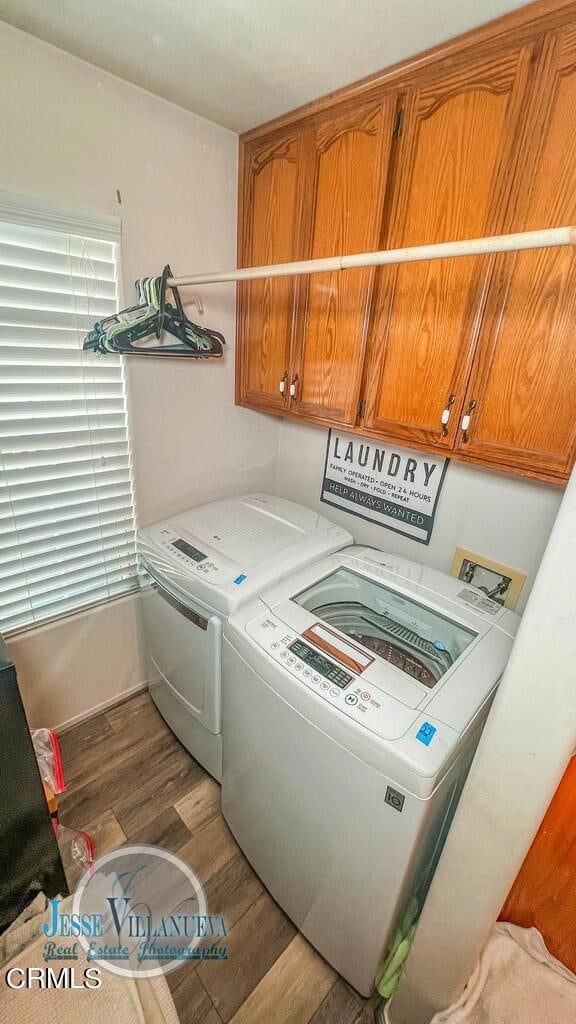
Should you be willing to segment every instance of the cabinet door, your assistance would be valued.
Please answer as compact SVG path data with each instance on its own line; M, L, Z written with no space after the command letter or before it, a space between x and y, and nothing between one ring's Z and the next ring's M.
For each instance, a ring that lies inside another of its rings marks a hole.
M500 270L491 298L467 398L474 405L467 436L460 432L460 449L470 456L545 478L563 479L574 460L576 441L576 249L567 248L530 251L501 258ZM526 133L527 144L521 158L521 183L512 231L576 224L576 29L567 33L548 37L541 57L533 105L527 116Z
M394 181L394 198L387 244L391 248L473 238L499 232L512 176L514 141L529 72L531 50L526 48L491 57L483 56L422 79L422 84L408 95ZM407 264L380 270L370 336L370 348L364 387L366 403L365 427L406 443L453 448L476 338L476 326L492 264L488 259L472 257ZM443 431L442 413L446 408L451 415Z
M536 927L542 935L548 950L572 972L576 972L576 945L574 927L576 916L576 757L573 756L529 850L500 914L500 918L525 928Z
M308 256L318 258L378 249L389 155L391 146L396 103L394 97L387 100L354 106L354 110L322 118L309 138L315 172L310 184L309 237ZM293 369L295 382L291 413L347 425L355 424L363 364L369 301L374 271L368 268L313 275L301 281L303 318L299 322L299 335Z
M251 266L295 261L300 258L300 232L303 183L303 136L294 130L247 147L241 159L242 168L239 252L239 265ZM295 278L279 277L240 283L238 289L237 401L270 411L284 409L287 400L294 308Z

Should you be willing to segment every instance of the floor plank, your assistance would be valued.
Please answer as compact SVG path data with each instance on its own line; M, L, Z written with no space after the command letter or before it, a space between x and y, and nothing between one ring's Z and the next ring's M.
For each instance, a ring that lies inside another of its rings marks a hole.
M88 822L111 807L114 811L127 836L137 831L204 777L204 772L170 733L132 738L129 743L123 742L123 737L113 734L100 742L97 763L84 769L85 776L69 787L69 791L59 799L62 822L81 829ZM168 787L177 776L179 781L173 790Z
M204 884L205 884L240 851L223 818L219 816L210 822L179 849L178 855L190 865Z
M140 710L140 715L130 714L129 707L133 701L125 702L110 711L97 716L64 733L60 739L67 783L71 787L77 788L88 783L105 768L111 764L117 767L123 760L142 750L142 745L153 743L173 744L178 743L146 693L133 698Z
M159 846L175 853L191 838L191 833L174 807L169 806L137 832L130 837L130 842Z
M292 941L232 1018L232 1024L283 1024L308 1024L319 1006L332 987L336 976L334 971L312 948L299 933Z
M137 758L132 761L128 773L122 765L122 778L118 794L112 801L112 807L124 831L129 838L141 829L157 815L187 793L193 786L205 777L205 772L188 754L178 742L174 741L148 752L154 758L153 771L147 774L142 771L142 760Z
M162 720L148 692L144 691L124 701L104 713L113 731L122 732L129 726L133 727L136 722L141 722L142 718L154 714L158 716L159 724Z
M72 727L58 734L59 743L63 756L73 756L80 746L84 748L87 744L112 731L105 714L101 713L83 721Z
M338 978L311 1019L309 1024L373 1024L373 1015L360 996L353 993L349 987L342 979Z
M89 833L94 843L95 855L97 857L116 849L126 841L126 837L111 809L108 809L92 821L87 823L85 831Z
M99 751L101 745L106 738L115 735L104 713L80 724L58 736L65 778L68 788L76 787L83 784L90 770L89 765L93 758L93 751ZM114 757L118 751L113 747Z
M208 882L205 886L205 890L209 913L224 916L227 931L231 930L235 924L257 900L265 890L262 884L242 854L238 851Z
M147 696L147 720L118 732L114 731L106 715L98 716L94 730L88 730L88 722L64 735L62 747L64 773L68 783L68 792L61 797L59 803L71 826L82 827L89 820L110 807L113 800L137 791L140 780L154 779L158 760L171 755L180 766L195 765L195 781L204 778L205 774L169 730ZM169 796L168 805L185 793L187 788ZM150 817L154 817L165 805L165 801L162 806L154 809Z
M166 976L181 1024L222 1024L221 1019L214 1006L196 971L190 968L191 964L184 964Z
M202 782L174 804L176 810L192 834L196 832L212 819L221 813L221 788L212 778L206 777Z
M197 971L223 1021L228 1022L244 1001L250 994L294 937L295 928L268 894L264 892L251 909L244 914L229 933L227 941L229 959L225 961L204 961L199 964Z

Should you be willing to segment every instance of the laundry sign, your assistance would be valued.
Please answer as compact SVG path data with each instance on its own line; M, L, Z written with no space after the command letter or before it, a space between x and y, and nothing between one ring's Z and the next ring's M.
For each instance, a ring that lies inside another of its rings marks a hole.
M431 537L437 504L449 460L353 435L329 430L321 500L328 504L407 536L421 543L428 544Z

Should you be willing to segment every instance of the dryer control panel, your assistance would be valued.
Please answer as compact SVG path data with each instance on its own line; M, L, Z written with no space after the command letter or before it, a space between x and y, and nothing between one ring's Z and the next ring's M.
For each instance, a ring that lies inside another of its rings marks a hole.
M366 682L318 649L301 635L291 630L278 618L268 612L252 620L246 624L246 631L254 640L264 650L289 673L339 710L365 725L369 729L380 735L385 734L384 723L385 713L382 705L386 699L373 684Z
M158 540L168 560L173 561L188 573L192 572L204 578L210 583L217 584L227 581L230 575L230 569L223 564L213 558L169 527L164 527L159 531Z

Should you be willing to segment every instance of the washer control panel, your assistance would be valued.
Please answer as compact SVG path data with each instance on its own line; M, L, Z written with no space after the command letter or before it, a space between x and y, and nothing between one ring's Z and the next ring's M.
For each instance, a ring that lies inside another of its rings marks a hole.
M160 530L157 538L165 554L171 561L175 561L178 566L185 571L205 578L208 582L216 584L228 581L230 574L230 569L224 566L170 528L165 527Z
M296 639L287 649L291 651L309 667L337 686L342 689L348 685L353 680L354 676L340 667L321 653L300 639Z
M246 624L246 631L266 653L286 669L289 673L343 712L377 733L382 733L383 713L379 691L371 686L305 641L302 637L271 613L265 613Z

